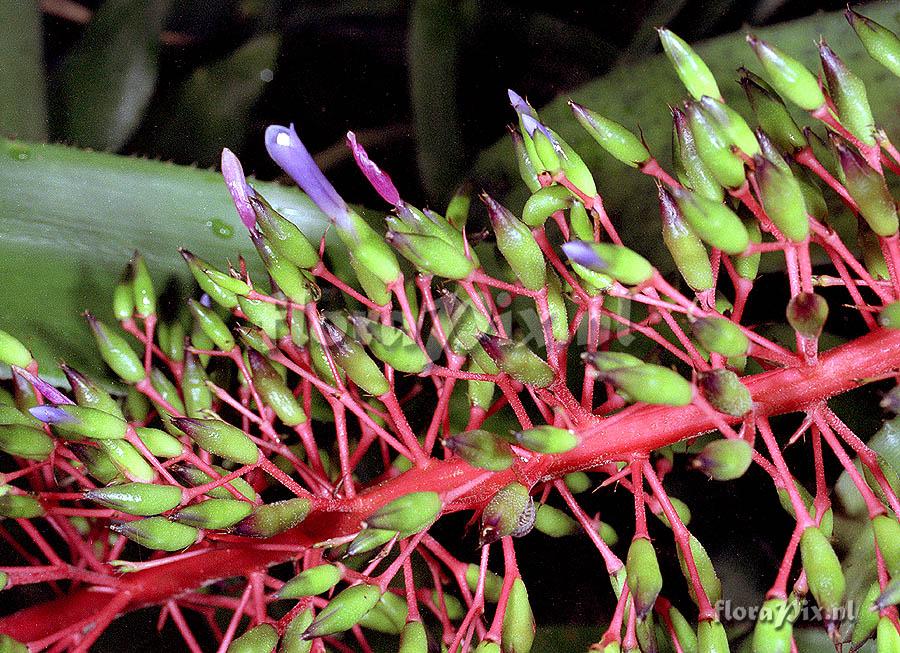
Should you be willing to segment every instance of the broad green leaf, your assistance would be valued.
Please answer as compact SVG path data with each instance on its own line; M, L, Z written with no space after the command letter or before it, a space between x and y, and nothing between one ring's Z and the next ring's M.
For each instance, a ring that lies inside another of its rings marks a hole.
M607 155L575 121L566 103L570 98L635 130L639 127L651 150L669 170L671 117L668 108L687 95L667 59L661 54L637 64L626 65L557 99L539 111L543 121L561 134L585 160L593 172L607 209L626 242L638 248L659 264L671 268L671 263L661 244L656 251L647 251L647 244L662 243L657 237L647 238L659 232L656 188L650 178L624 166ZM753 31L803 61L813 71L820 69L815 45L821 34L852 70L867 82L869 100L877 121L895 141L900 137L900 84L869 58L839 11ZM727 101L750 120L753 115L736 80L736 70L741 64L761 73L755 57L745 42L745 31L696 44L696 48L715 74ZM506 199L509 206L522 207L527 191L519 178L509 141L502 140L483 153L476 167L476 175L490 189L511 189ZM900 1L866 4L865 13L893 30L900 27Z
M152 95L156 83L159 36L171 0L106 0L89 23L81 40L62 65L57 81L59 94L55 129L57 136L85 147L115 151L124 144L137 126Z
M161 102L159 127L151 130L152 148L158 147L168 155L205 164L212 163L217 159L223 145L235 147L242 141L251 107L257 101L272 73L281 39L277 34L266 34L252 39L226 57L195 70L182 86Z
M133 250L141 250L159 286L171 275L190 278L176 247L183 246L222 268L242 252L251 266L256 266L257 256L234 209L220 175L216 172L53 145L34 144L2 139L0 143L0 280L0 327L21 338L35 353L44 367L60 358L88 372L105 374L81 314L87 308L105 320L111 320L111 291ZM327 220L300 191L268 183L259 183L254 186L313 239L320 238Z
M47 127L44 72L42 60L42 29L41 14L37 2L17 0L0 0L0 134L37 140L45 140Z

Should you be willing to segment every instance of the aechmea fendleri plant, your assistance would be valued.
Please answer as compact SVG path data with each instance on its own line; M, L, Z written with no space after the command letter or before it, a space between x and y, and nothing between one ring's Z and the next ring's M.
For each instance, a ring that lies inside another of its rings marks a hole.
M0 620L0 650L88 650L118 616L140 607L159 606L161 624L172 620L190 651L368 651L371 632L387 633L401 653L434 650L527 653L536 634L526 577L518 570L516 540L537 531L553 537L585 536L597 550L617 603L609 622L597 625L595 651L645 651L796 651L792 626L805 600L820 607L822 624L837 646L857 647L874 637L878 652L897 651L900 586L900 425L894 417L866 444L828 404L828 399L874 381L894 379L900 367L900 255L897 202L889 189L900 170L900 155L869 109L866 86L822 40L820 76L775 45L748 35L760 75L743 68L739 76L755 115L750 122L725 103L714 75L686 42L663 28L662 45L690 96L673 110L672 172L621 121L572 102L573 117L612 157L657 182L663 241L680 275L667 277L620 238L595 181L582 159L524 98L511 91L513 151L530 197L520 212L482 192L489 231L471 228L472 194L460 190L443 212L413 206L350 132L347 141L358 167L390 209L385 229L347 203L317 167L294 127L270 126L264 135L267 152L328 217L335 242L312 242L249 183L235 154L222 153L223 178L267 274L257 278L242 259L222 267L180 250L201 292L178 312L163 311L144 259L136 253L111 299L118 326L84 315L104 361L123 384L115 390L65 365L66 393L43 380L29 350L12 334L0 330L0 359L14 374L0 391L1 533L20 563L0 569L3 588L40 584L50 591ZM784 552L754 626L740 645L719 618L722 585L704 544L690 531L691 509L667 490L667 477L681 466L696 482L737 480L753 465L772 480L758 495L796 522ZM847 610L848 580L832 541L834 500L864 520L875 541L858 610ZM785 270L791 295L783 310L790 343L743 318L762 263ZM900 41L887 29L848 9L847 18L871 56L886 67L883 84L897 83ZM634 524L620 533L584 509L578 495L614 485L634 495ZM840 288L868 331L836 347L825 348L826 287ZM448 513L472 514L471 556L439 541L433 527ZM848 246L828 222L828 203L841 202L857 220L858 242ZM824 130L800 129L788 106L805 110ZM799 413L797 430L779 433L771 418ZM674 548L682 578L659 563L664 548ZM197 614L216 641L199 639L186 612ZM881 401L887 412L900 414L900 393L894 388ZM809 489L796 478L799 466L809 465L816 483ZM693 604L673 605L674 595L685 589ZM843 470L833 496L831 466Z

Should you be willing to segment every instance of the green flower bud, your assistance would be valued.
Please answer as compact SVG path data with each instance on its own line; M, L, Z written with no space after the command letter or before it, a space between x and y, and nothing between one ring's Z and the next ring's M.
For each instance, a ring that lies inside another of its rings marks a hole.
M754 159L756 167L754 174L758 183L763 207L775 225L787 239L796 242L803 242L809 235L809 223L802 191L799 184L787 166L782 167L763 157L758 156Z
M0 634L0 650L4 653L29 653L29 648L24 644L14 639L10 636L5 634Z
M443 606L446 611L448 619L455 621L463 618L467 611L460 600L454 596L445 592L440 597L436 589L431 592L431 599L435 606L441 607L441 601L443 601Z
M598 374L601 380L611 382L618 390L626 392L631 401L662 405L678 406L689 405L692 399L693 391L690 383L671 369L653 364L644 364L638 367L628 367L615 369Z
M200 469L179 464L170 466L169 470L181 481L194 487L209 484L213 479ZM234 478L229 484L242 495L251 501L255 501L257 497L256 493L250 485L242 478ZM233 496L225 487L220 486L205 492L210 497L220 499L229 499ZM212 466L214 470L222 477L229 473L220 467Z
M789 301L786 313L787 320L791 327L805 338L816 338L820 335L828 316L829 310L828 305L824 298L814 293L800 292Z
M708 554L697 538L691 535L689 541L692 557L695 564L702 587L712 605L716 604L721 598L721 584ZM682 573L688 584L689 594L696 604L700 605L693 586L690 580L690 574L685 557L680 547L676 548Z
M722 201L724 194L723 189L701 158L698 152L694 136L689 126L687 118L683 112L677 108L673 108L672 158L676 176L683 185L705 197L714 201Z
M546 281L548 312L550 316L551 330L554 340L560 343L565 343L569 341L569 318L562 286L560 279L554 272L548 270Z
M857 224L857 241L859 249L862 251L862 260L868 272L872 275L875 280L880 279L885 280L890 278L890 274L881 248L878 236L871 229L863 219L858 219Z
M480 542L481 546L492 543L506 536L521 537L529 533L534 525L536 513L534 502L527 487L517 482L513 482L500 489L487 504L482 513L481 520Z
M67 443L67 448L84 464L89 474L102 484L108 484L114 482L120 482L124 481L120 472L112 462L110 458L105 451L97 447L75 442Z
M599 371L604 372L621 368L630 367L638 367L644 364L642 360L630 354L624 352L608 351L598 351L596 352L584 352L581 357L584 362L591 365Z
M584 492L591 488L593 484L587 474L583 472L572 472L564 476L563 479L569 490L574 494L579 494Z
M538 531L555 538L576 534L580 531L580 527L577 521L562 511L546 504L540 504L537 509L534 527Z
M761 130L774 140L778 147L784 152L791 153L808 146L808 141L790 114L780 96L763 80L747 69L740 68L741 78L740 82L746 94Z
M613 244L574 240L563 244L562 248L567 257L573 262L590 270L603 273L626 285L639 285L649 280L653 274L654 268L646 259L630 249L623 246Z
M860 213L874 232L880 236L887 237L896 234L898 230L898 218L896 205L882 175L871 167L861 155L838 138L833 136L831 142L837 153L847 190L859 207Z
M699 101L704 113L723 134L730 145L740 150L748 156L755 156L761 153L760 146L754 133L742 116L722 101L708 97L704 97Z
M44 515L44 510L37 497L30 495L18 495L7 492L6 494L0 495L0 517L20 519L33 519Z
M730 188L740 188L745 182L744 160L734 152L732 140L723 127L709 114L704 106L697 102L691 102L684 105L697 153L718 184Z
M27 368L33 359L31 352L17 339L5 331L0 330L0 363L8 365L14 365L23 368Z
M279 649L279 653L309 653L313 643L301 637L313 620L313 616L311 610L307 608L298 614L287 627L284 632Z
M47 404L30 409L31 414L38 419L52 426L57 433L72 437L85 437L93 439L121 439L126 437L128 425L123 419L102 411L88 407L68 404L55 405Z
M711 200L686 190L674 188L671 193L685 220L702 240L712 246L732 255L742 254L748 248L750 240L746 229L736 214L723 204Z
M484 596L486 601L496 603L499 599L502 588L503 578L487 569L484 580ZM472 592L476 591L480 570L479 566L474 564L469 564L466 571L466 579L467 585Z
M112 465L123 475L134 481L150 483L156 479L156 472L137 449L126 440L117 439L101 440L98 443L103 452L105 452Z
M307 640L348 630L358 624L365 614L375 607L381 597L381 593L377 587L364 584L347 588L338 594L321 610L302 636Z
M247 351L247 356L252 374L254 385L262 400L266 405L272 408L280 420L287 426L293 426L307 422L307 417L300 403L275 369L263 355L252 349Z
M671 622L674 633L684 653L697 653L697 648L698 644L695 630L680 611L672 605L669 609L669 618Z
M385 545L395 538L399 537L399 533L395 530L391 530L372 528L366 528L359 533L350 543L347 550L347 556L353 556L363 554Z
M265 538L271 537L296 526L304 520L312 508L311 500L301 497L262 505L255 508L254 512L235 526L234 532L240 535Z
M411 535L427 528L438 518L443 507L440 497L436 492L425 491L410 493L393 500L380 508L366 520L367 526L378 529L399 531L401 538Z
M329 321L323 321L322 326L326 340L326 344L336 365L344 371L354 383L364 391L375 396L379 396L389 391L390 387L384 375L375 363L366 353L360 344L350 338L342 331Z
M725 318L712 316L698 318L692 322L692 330L694 335L705 349L715 352L727 357L741 356L747 353L750 345L749 340L738 325Z
M597 192L595 183L589 170L579 155L554 131L539 122L530 115L522 114L520 118L525 131L530 134L537 157L536 165L538 162L543 170L555 173L562 171L571 182L586 195L593 196Z
M22 424L0 424L0 450L8 454L32 460L42 461L47 459L54 450L55 442L43 430Z
M359 625L368 629L392 635L400 635L408 615L408 607L405 599L391 592L386 592L381 597L376 605L360 619Z
M400 269L396 258L390 248L379 234L361 217L351 210L344 221L336 223L337 233L344 244L361 266L384 284L388 284L394 281L399 277Z
M900 650L900 633L892 620L887 616L882 616L879 620L877 629L876 642L876 653L891 653Z
M870 57L890 70L895 76L900 77L900 39L896 34L874 21L856 12L848 7L845 11L845 16L859 38Z
M437 276L455 280L464 279L474 270L474 265L471 259L467 258L462 248L457 249L452 247L444 240L435 236L403 233L395 231L388 231L385 238L402 256L408 260L423 274L432 274Z
M167 375L158 368L155 367L150 369L150 378L152 387L157 391L165 402L170 405L175 412L183 414L185 410L178 390L174 383L169 379ZM164 414L163 418L164 422L166 418ZM161 407L157 406L158 410Z
M698 653L729 653L730 649L725 631L721 623L715 619L708 621L701 621L698 625Z
M284 294L293 302L303 305L314 299L318 292L317 288L310 274L290 262L287 258L280 256L272 246L261 236L251 231L251 237L259 255L271 279Z
M418 374L425 370L431 361L411 337L398 328L371 320L361 315L351 314L348 318L353 325L356 333L362 343L367 346L378 359L386 363L396 370L412 374Z
M260 195L256 193L248 198L256 216L257 223L263 235L274 250L283 258L298 267L308 269L315 267L319 261L318 252L295 224L280 214Z
M112 509L129 514L141 516L148 516L157 515L175 508L182 500L182 490L175 486L133 482L89 490L84 493L84 498Z
M826 43L823 38L818 45L822 67L830 96L834 103L843 126L860 141L869 146L875 146L875 123L867 97L865 85L862 80L851 71Z
M173 522L161 516L155 516L128 522L113 523L110 527L111 530L149 549L168 551L177 551L188 548L198 540L200 533L196 528Z
M809 588L816 601L830 619L836 614L842 604L845 588L845 581L840 562L828 540L819 528L810 525L801 535L800 548L802 563L807 575Z
M209 499L182 508L170 517L174 521L198 528L207 529L225 529L230 528L251 514L254 507L252 503L240 500L219 498L221 499Z
M552 384L555 378L552 368L535 354L523 343L485 334L479 334L478 340L490 358L495 362L499 369L508 374L521 383L541 388Z
M871 520L877 544L890 574L892 578L900 578L900 524L894 516L880 515Z
M887 585L884 591L878 595L874 603L875 609L880 610L888 606L900 604L900 578L893 578Z
M179 251L185 260L192 275L195 279L203 292L219 305L229 309L236 307L238 303L236 293L216 283L209 274L212 271L218 272L218 275L227 276L215 270L210 264L196 256L186 249L180 248Z
M535 452L547 454L557 454L569 451L579 444L579 439L574 431L547 425L543 425L513 433L514 440L521 446Z
M743 416L752 409L752 398L748 390L734 372L723 368L719 368L698 375L697 382L698 388L705 398L716 410L735 417Z
M756 252L748 255L738 255L734 257L733 261L736 272L743 278L751 281L755 280L758 273L761 257L761 252ZM747 234L749 243L760 243L762 240L761 230L757 221L753 219L747 219L742 221Z
M199 327L215 345L219 349L224 352L229 352L234 348L235 344L234 338L224 321L211 309L204 306L199 302L193 299L188 299L188 305L190 310Z
M501 630L501 646L503 653L530 653L535 634L535 622L528 596L528 591L521 577L515 579L509 594Z
M263 623L247 631L239 637L234 639L227 649L227 653L271 653L278 643L279 638L277 630L271 624Z
M471 204L471 193L472 189L470 183L465 182L456 189L448 204L445 212L445 216L447 220L456 230L461 231L464 229L469 215Z
M676 497L670 496L669 499L675 511L683 525L688 526L692 518L690 507L681 500ZM653 513L668 529L672 527L668 518L661 506L656 506Z
M172 361L180 362L184 359L185 332L183 324L179 320L168 324L161 321L157 326L157 340L164 354Z
M546 267L544 256L528 227L516 218L511 212L485 193L480 196L487 209L497 241L497 246L516 276L527 289L538 290L544 286Z
M498 436L490 432L479 429L456 433L445 441L445 446L472 466L493 471L501 471L509 468L513 463L515 458L508 444Z
M572 202L569 214L570 227L574 238L590 241L594 239L593 232L593 224L591 219L588 214L584 204L577 200Z
M671 195L661 185L658 190L663 240L678 270L689 286L696 291L708 290L714 286L711 266L708 253L702 242L683 218Z
M401 633L398 651L398 653L428 653L428 642L427 633L424 624L420 621L411 621L405 625Z
M89 313L84 313L95 338L99 353L108 366L121 378L128 383L136 383L144 379L145 375L142 363L124 338L108 329L104 324L95 318Z
M819 87L816 77L797 60L785 54L778 49L752 35L748 35L747 40L759 59L774 88L783 96L804 110L813 111L825 104L825 99Z
M330 590L341 580L342 574L338 567L328 564L323 564L304 570L287 582L278 593L278 598L284 599L297 598L322 594Z
M257 445L240 429L221 420L217 419L173 418L174 425L186 434L199 446L208 452L243 465L251 465L257 462L260 454Z
M571 192L562 185L553 185L538 189L527 200L522 211L522 222L530 227L541 227L553 213L568 209L572 204L574 199Z
M870 585L860 605L856 620L851 631L851 643L854 648L859 646L864 642L875 632L879 619L879 612L872 610L880 593L880 587L877 581Z
M137 252L135 252L129 264L131 286L133 294L134 306L138 315L145 317L156 314L156 293L154 289L152 280L143 257Z
M487 640L479 642L478 646L474 649L474 653L501 653L500 645L495 642Z
M41 421L32 416L30 413L22 413L19 409L12 405L6 405L0 404L0 425L17 425L33 427L39 427L42 425Z
M648 539L641 537L633 540L629 548L626 561L627 581L634 603L638 618L642 619L650 612L661 590L663 582L655 551L651 543Z
M579 104L569 101L569 105L579 123L598 144L616 159L629 166L636 167L649 161L651 156L645 145L630 131L619 123L604 117Z
M541 186L535 164L533 144L529 136L527 143L518 129L510 127L508 132L513 144L514 152L520 177L531 192L537 191Z
M212 408L212 393L207 384L208 378L197 356L190 352L186 352L184 360L183 372L181 382L181 388L184 400L185 414L192 418L198 418Z
M695 51L681 38L666 28L660 28L658 32L663 49L672 63L675 70L688 92L697 100L704 96L708 96L712 98L720 98L721 94L713 74L705 63Z
M107 392L97 384L76 370L62 363L61 367L71 387L75 400L78 405L96 409L121 418L124 417L118 402Z

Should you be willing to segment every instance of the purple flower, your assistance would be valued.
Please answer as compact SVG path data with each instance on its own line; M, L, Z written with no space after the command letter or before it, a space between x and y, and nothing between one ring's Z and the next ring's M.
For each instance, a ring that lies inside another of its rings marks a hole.
M74 417L58 406L48 404L46 405L36 406L29 409L30 414L42 422L49 424L69 423L78 421Z
M244 225L251 230L255 227L255 215L248 198L254 191L248 186L242 166L239 160L231 150L225 148L222 153L221 160L221 167L223 176L238 213Z
M537 118L537 114L528 102L514 91L508 88L508 97L511 105L520 116L529 116L533 118Z
M578 240L563 243L562 248L567 257L573 262L590 269L606 269L606 263L597 253L590 242Z
M267 128L265 135L265 144L270 157L297 183L310 198L326 215L340 226L348 223L349 214L347 205L321 171L299 138L292 124L288 127L272 125Z
M46 399L56 404L71 404L75 403L63 394L53 386L47 382L26 370L16 366L12 366L13 372L27 381Z
M354 133L350 131L347 135L347 140L357 164L370 183L384 200L394 206L398 206L401 201L399 193L388 174L382 171L369 157L363 146L358 143Z

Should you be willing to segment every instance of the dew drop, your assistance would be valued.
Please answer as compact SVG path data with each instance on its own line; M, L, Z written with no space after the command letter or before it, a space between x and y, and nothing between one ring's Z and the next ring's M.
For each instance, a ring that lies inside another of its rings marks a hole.
M213 219L207 220L205 224L215 236L226 240L232 238L234 234L234 228L223 220L216 218Z

